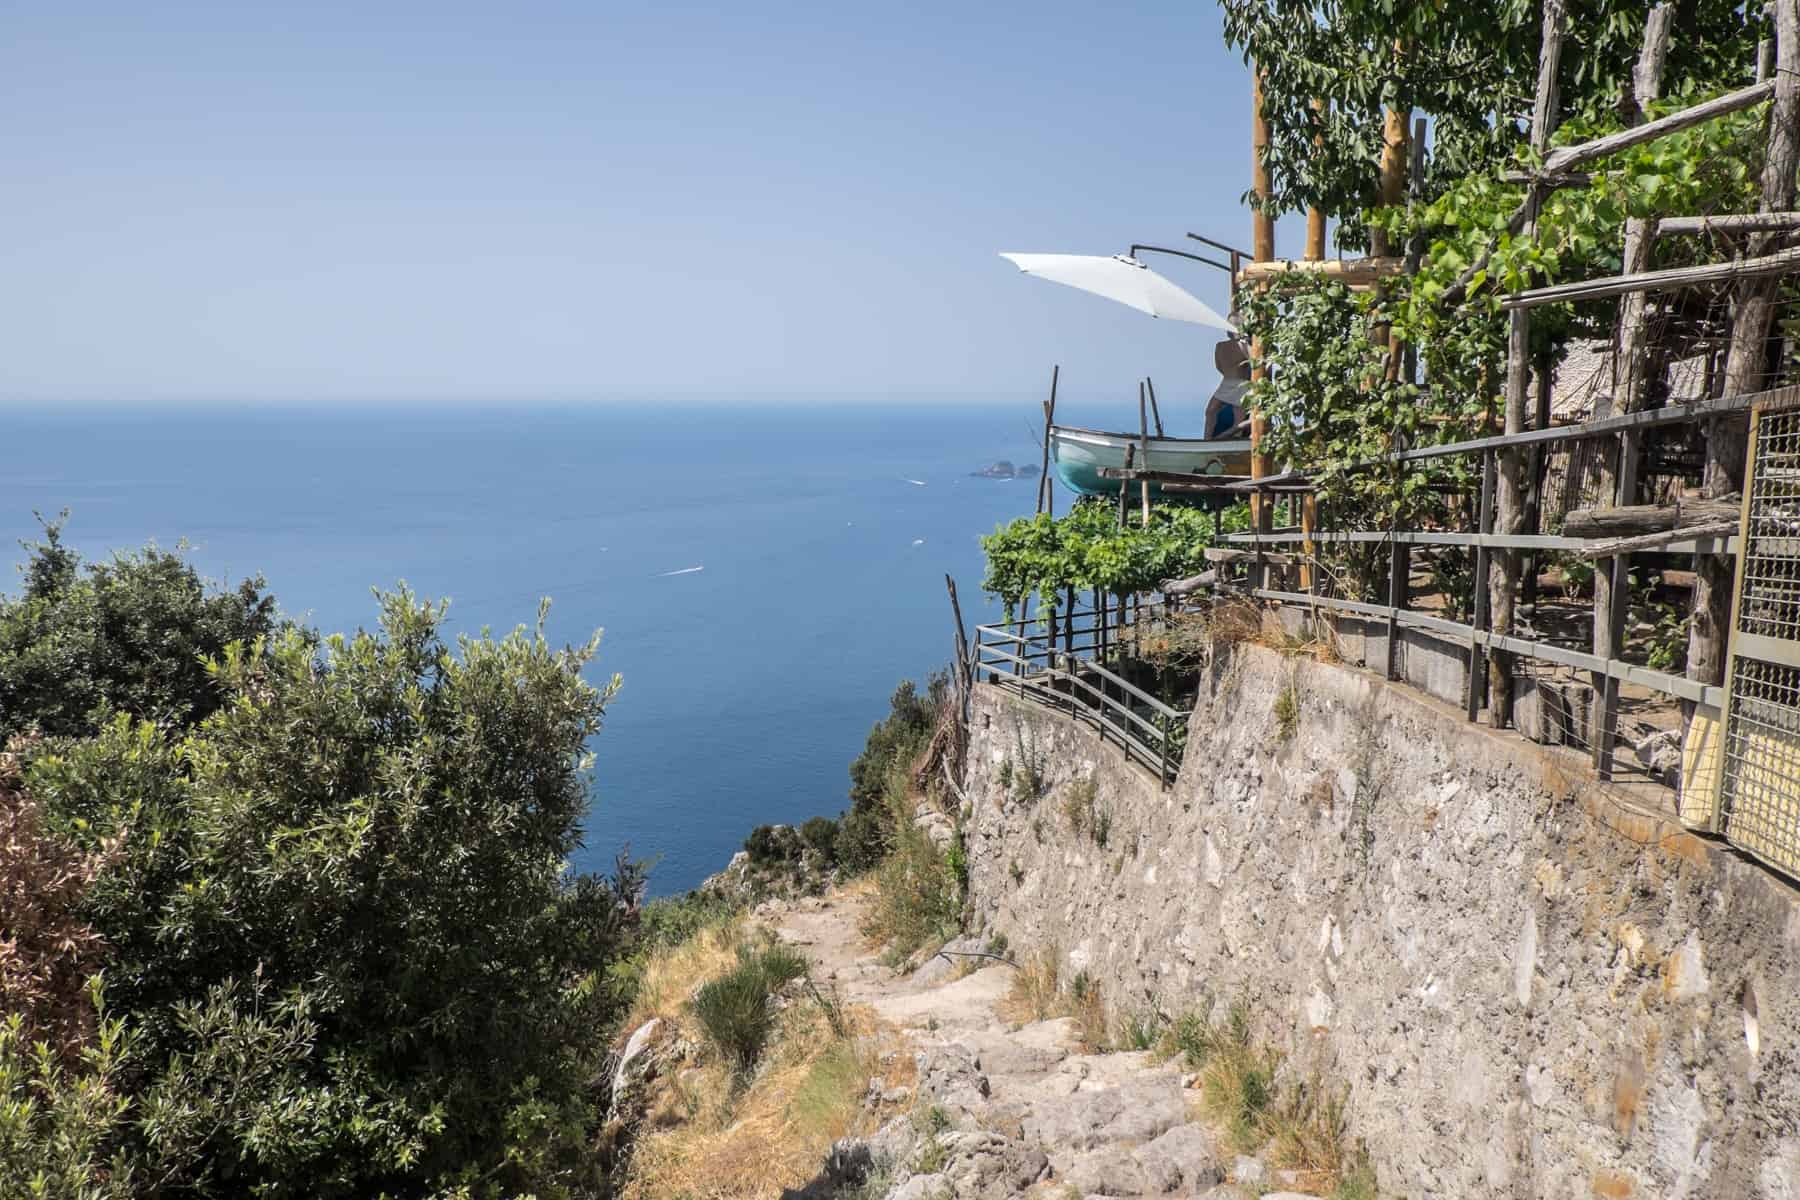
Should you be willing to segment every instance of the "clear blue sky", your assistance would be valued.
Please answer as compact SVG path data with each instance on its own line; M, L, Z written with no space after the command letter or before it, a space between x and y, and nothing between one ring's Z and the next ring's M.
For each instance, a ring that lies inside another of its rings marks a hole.
M421 398L524 399L693 394L817 397L1036 393L1059 361L1073 394L1127 393L1144 372L1174 399L1211 388L1211 331L1163 322L1016 273L998 250L1116 253L1134 239L1180 245L1187 229L1247 243L1248 75L1222 43L1218 10L1201 0L1126 8L1088 4L176 3L11 5L0 49L0 402ZM1168 258L1158 265L1222 310L1222 275Z

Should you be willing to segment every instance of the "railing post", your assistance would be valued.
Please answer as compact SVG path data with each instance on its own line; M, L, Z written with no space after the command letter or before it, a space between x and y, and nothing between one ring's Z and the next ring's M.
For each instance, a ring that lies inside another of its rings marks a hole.
M1168 762L1169 758L1169 734L1168 718L1159 712L1158 717L1158 724L1160 735L1159 741L1161 753L1159 771L1159 781L1163 790L1167 790L1169 786Z
M1489 617L1489 597L1488 574L1490 551L1485 539L1493 527L1497 463L1494 449L1484 450L1478 528L1482 538L1476 550L1472 597L1473 609L1468 659L1466 706L1467 720L1475 721L1480 711L1482 694L1485 690L1484 668L1488 657L1482 652L1480 634L1486 631Z
M1399 680L1399 639L1401 635L1399 613L1405 609L1409 599L1410 545L1396 540L1390 543L1390 573L1388 602L1390 609L1388 624L1386 677L1390 680Z

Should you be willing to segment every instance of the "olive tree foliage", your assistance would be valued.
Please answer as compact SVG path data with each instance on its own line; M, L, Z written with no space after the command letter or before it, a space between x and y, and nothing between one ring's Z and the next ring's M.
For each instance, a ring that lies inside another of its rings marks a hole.
M182 555L150 547L88 564L61 540L66 513L45 523L43 541L24 544L30 555L21 568L23 588L17 597L0 597L0 744L10 735L34 730L60 736L90 734L112 713L122 713L167 726L188 726L216 710L221 699L201 659L218 656L232 641L251 643L272 633L278 625L274 602L260 578L247 579L231 590L210 590Z
M1436 196L1470 173L1496 170L1527 140L1541 48L1541 4L1536 0L1494 0L1490 3L1444 3L1440 0L1223 0L1225 38L1263 75L1263 106L1272 134L1266 157L1276 214L1315 206L1344 222L1338 237L1348 249L1367 246L1364 213L1375 206L1385 107L1397 107L1432 119L1432 144L1426 195ZM1629 115L1632 105L1631 78L1650 5L1646 0L1569 0L1559 79L1561 115L1597 121ZM1770 33L1763 7L1732 0L1678 0L1663 92L1675 98L1749 83L1758 40Z
M133 1037L116 1149L134 1165L135 1194L156 1196L568 1196L597 1187L585 1142L596 1121L594 1088L617 1003L605 975L632 935L643 875L630 863L613 880L566 874L588 804L587 747L619 682L593 687L582 676L598 645L554 649L538 628L445 641L442 608L403 591L383 596L376 630L318 640L290 627L251 643L231 642L204 665L218 708L186 733L119 712L90 739L47 739L25 764L25 785L80 843L122 847L88 888L83 913L106 943L105 1008Z

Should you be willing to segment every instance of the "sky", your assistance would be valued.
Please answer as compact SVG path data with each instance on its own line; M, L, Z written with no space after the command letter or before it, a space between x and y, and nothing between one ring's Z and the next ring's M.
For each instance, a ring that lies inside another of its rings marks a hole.
M1123 6L1084 4L509 3L63 3L9 3L0 53L0 403L23 404L742 397L855 399L1038 395L1059 363L1066 395L1119 398L1135 418L1135 379L1148 373L1171 400L1211 391L1213 331L1164 321L1017 273L998 251L1117 253L1136 240L1180 247L1188 230L1247 245L1249 77L1205 0ZM1166 257L1153 264L1223 311L1223 273Z

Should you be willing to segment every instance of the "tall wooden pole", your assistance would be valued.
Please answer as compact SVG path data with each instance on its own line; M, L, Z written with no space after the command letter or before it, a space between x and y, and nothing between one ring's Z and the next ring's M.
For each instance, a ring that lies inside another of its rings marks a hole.
M1644 376L1648 360L1647 297L1643 292L1628 292L1621 298L1617 320L1614 369L1609 412L1595 414L1599 417L1642 409L1647 395ZM1618 657L1628 602L1624 586L1630 568L1628 555L1617 560L1603 559L1595 563L1592 643L1595 656L1603 660ZM1659 95L1674 16L1673 5L1661 2L1649 13L1643 45L1633 76L1633 124L1641 122L1648 107ZM1624 434L1618 442L1602 441L1598 496L1617 505L1635 504L1638 437ZM1648 270L1654 227L1644 219L1632 218L1625 225L1621 274ZM1593 679L1594 709L1591 729L1601 732L1594 745L1598 753L1608 746L1608 715L1616 713L1617 680L1599 674Z
M1558 70L1565 28L1565 0L1545 0L1539 73L1531 131L1531 147L1541 156L1546 150L1558 116ZM1517 308L1511 313L1504 407L1504 432L1510 435L1525 431L1531 373L1528 313ZM1523 524L1525 455L1519 447L1500 451L1496 483L1494 533L1517 536ZM1513 549L1493 549L1490 554L1489 586L1491 628L1507 636L1513 632L1515 592L1520 566L1520 553ZM1489 706L1492 725L1499 728L1511 722L1513 692L1511 655L1499 650L1489 653ZM1535 232L1536 218L1543 191L1534 184L1530 186L1524 236L1530 238Z
M1762 182L1762 211L1784 211L1794 207L1796 167L1800 165L1800 0L1775 0L1776 36L1776 82ZM1698 556L1686 676L1707 685L1723 684L1734 577L1731 560L1716 556ZM1736 311L1724 374L1724 396L1731 397L1755 391L1766 385L1772 350L1770 336L1780 279L1747 280L1736 289ZM1743 489L1748 431L1746 418L1733 416L1716 420L1706 440L1704 493L1709 499ZM1780 234L1751 236L1744 252L1749 258L1769 253Z
M1254 261L1265 262L1275 259L1275 219L1268 207L1272 198L1272 183L1264 160L1269 144L1269 128L1263 105L1263 75L1253 66L1251 191L1253 227L1252 252ZM1263 448L1267 437L1268 423L1266 414L1253 407L1251 414L1251 476L1254 481L1272 473L1269 458ZM1250 501L1253 531L1267 534L1272 528L1272 509L1262 493L1252 492ZM1259 341L1253 340L1250 345L1252 383L1267 380L1267 371ZM1267 583L1253 571L1252 585L1263 588Z
M1051 443L1060 367L1054 364L1049 399L1043 404L1044 418L1044 430L1038 494L1038 511L1053 514L1053 486L1049 469L1050 465Z
M1315 204L1309 206L1307 213L1307 225L1304 258L1310 261L1322 261L1325 256L1326 230L1326 214ZM1324 99L1315 99L1310 104L1322 123L1328 110ZM1315 148L1323 148L1323 133L1315 136L1314 142Z

